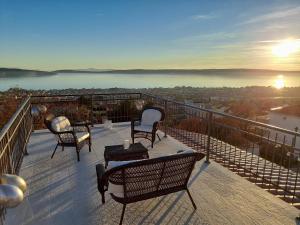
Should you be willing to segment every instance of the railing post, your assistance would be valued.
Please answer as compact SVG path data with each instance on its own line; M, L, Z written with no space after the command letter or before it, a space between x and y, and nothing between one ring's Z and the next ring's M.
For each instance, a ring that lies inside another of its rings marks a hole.
M167 106L168 106L167 100L164 100L164 109L165 113L164 126L164 137L167 137L167 126L166 119L167 121L168 110Z
M13 160L11 156L12 156L11 152L12 150L11 145L12 141L11 143L9 135L7 132L5 136L7 145L6 150L6 151L8 155L7 158L8 156L8 162L9 160L8 164L7 173L12 174L14 174L14 169L12 160Z
M91 94L91 109L90 118L91 126L94 127L94 121L93 116L94 118L93 109L93 105L94 107L93 102L93 94Z
M25 118L22 123L23 132L24 138L28 138L26 136L26 127L27 129L26 124ZM28 152L27 147L27 143L25 139L25 144L24 155L29 155Z
M31 102L32 97L30 95L30 107L29 111L30 109L30 114L32 126L32 131L31 132L33 133L35 129L35 123L34 125L35 122L33 116L31 112L32 112L32 100Z
M208 122L207 131L207 138L206 153L206 163L210 163L210 140L211 136L212 122L212 112L209 112Z
M295 134L294 138L293 136L292 147L296 148L295 147L296 145L296 141L297 135ZM298 132L299 128L297 127L294 129L296 133L297 132Z
M23 132L24 138L27 139L26 135L27 133L26 128L27 130L26 116L26 114L25 117L23 121ZM29 114L31 118L31 95L26 109L27 111L27 112L24 113L24 110L23 112L23 116L26 113L29 113ZM27 141L25 140L25 144L24 155L30 155L28 154L27 145ZM28 111L29 110L29 112Z

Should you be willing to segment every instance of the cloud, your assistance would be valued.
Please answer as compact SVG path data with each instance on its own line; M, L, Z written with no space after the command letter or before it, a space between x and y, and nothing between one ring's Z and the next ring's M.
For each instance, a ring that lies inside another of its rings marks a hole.
M268 13L266 13L262 15L257 16L240 23L240 25L244 25L269 21L271 20L284 18L297 15L300 15L300 6L296 6L298 7L289 8L284 10L279 10Z
M275 39L273 40L266 40L258 41L258 43L280 43L285 41L288 39ZM292 39L294 41L298 41L296 42L300 41L300 39Z
M238 35L237 33L227 32L218 32L214 33L211 33L203 34L188 36L181 38L175 39L175 42L185 43L204 42L211 42L224 40L235 39L239 36Z
M213 14L196 14L198 15L193 15L191 18L194 20L208 20L217 18L217 15Z

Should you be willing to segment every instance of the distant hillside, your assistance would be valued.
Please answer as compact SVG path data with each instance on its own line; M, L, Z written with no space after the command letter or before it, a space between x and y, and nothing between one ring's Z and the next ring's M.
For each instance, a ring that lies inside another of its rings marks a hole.
M138 69L118 70L114 70L110 69L106 70L94 69L70 69L50 71L29 70L25 69L5 68L0 68L0 77L9 77L30 76L34 76L53 75L59 73L95 73L99 74L103 73L120 74L147 74L152 75L158 74L181 75L213 75L236 76L259 75L276 75L281 74L288 75L286 74L293 75L299 75L300 71L281 71L275 70L253 69Z
M63 70L56 70L51 72L58 73L105 73L113 71L111 70L106 70L90 69L67 69Z
M123 74L172 74L176 75L191 74L208 75L212 74L219 75L245 75L252 74L257 75L261 74L266 75L272 75L281 73L286 74L300 74L300 71L281 71L275 70L253 69L139 69L117 70L100 70L94 69L88 70L57 70L52 72L61 73L100 73Z
M56 74L55 72L51 72L35 70L18 69L12 68L0 68L0 77L13 77L30 76L37 76L48 75L52 75Z

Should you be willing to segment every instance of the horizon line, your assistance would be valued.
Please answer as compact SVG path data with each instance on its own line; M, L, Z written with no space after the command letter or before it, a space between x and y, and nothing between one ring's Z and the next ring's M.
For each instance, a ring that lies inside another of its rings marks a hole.
M67 70L80 71L82 70L82 72L88 71L101 72L123 71L143 70L145 71L166 70L183 70L181 71L188 70L200 71L211 70L260 70L278 72L300 72L300 70L282 70L274 69L254 68L206 68L150 68L144 68L116 69L106 69L92 68L88 68L82 69L84 68L70 69L71 68L64 69L46 70L29 68L9 67L0 67L0 69L5 69L28 70L44 72L54 72Z

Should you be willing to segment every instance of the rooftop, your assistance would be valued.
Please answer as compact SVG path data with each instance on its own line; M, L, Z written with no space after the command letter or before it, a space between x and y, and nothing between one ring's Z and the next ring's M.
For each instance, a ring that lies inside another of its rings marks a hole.
M73 148L66 148L63 152L58 150L53 159L49 159L56 143L55 138L46 130L39 130L32 133L28 146L29 155L25 156L21 167L20 174L28 183L28 189L25 200L16 208L8 209L5 222L6 225L48 225L53 224L57 225L64 224L81 225L85 224L94 225L102 225L118 224L123 206L116 202L107 194L107 201L103 206L97 189L96 180L95 165L104 162L104 146L109 145L122 144L124 139L129 139L130 128L128 123L116 123L112 129L105 128L101 125L96 125L92 130L93 145L91 154L88 150L88 146L84 147L81 152L81 161L77 162L76 155ZM300 212L294 207L217 163L212 160L209 165L203 160L197 163L189 183L190 189L198 209L194 211L186 193L180 192L153 199L131 204L127 208L124 219L123 224L248 224L297 224L296 218ZM178 150L190 148L172 137L168 137L156 142L152 150L147 140L139 139L149 150L150 158L177 152Z

